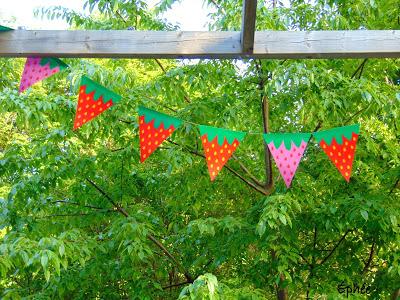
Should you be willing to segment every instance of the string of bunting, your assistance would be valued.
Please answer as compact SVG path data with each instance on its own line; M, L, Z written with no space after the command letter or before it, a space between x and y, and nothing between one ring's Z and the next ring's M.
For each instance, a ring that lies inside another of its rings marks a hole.
M287 187L289 188L311 137L314 137L322 149L347 182L349 182L352 170L355 152L360 129L358 124L311 133L258 133L262 135L270 151L278 169ZM196 124L199 128L202 143L211 180L214 180L247 134L257 134L257 133L236 131ZM142 163L177 129L182 125L184 121L166 114L149 109L140 105L138 109L139 121L140 157ZM121 96L111 91L87 77L83 76L80 83L77 108L73 129L77 129L108 109L121 100ZM69 66L57 58L28 57L22 74L19 91L21 93L36 83L45 79L69 67ZM13 30L6 27L1 26L0 31Z

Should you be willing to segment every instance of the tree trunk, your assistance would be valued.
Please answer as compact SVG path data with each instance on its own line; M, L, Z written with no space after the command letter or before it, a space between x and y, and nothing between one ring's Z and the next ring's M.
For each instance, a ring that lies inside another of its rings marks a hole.
M391 300L399 300L400 298L400 288L397 289L392 293Z

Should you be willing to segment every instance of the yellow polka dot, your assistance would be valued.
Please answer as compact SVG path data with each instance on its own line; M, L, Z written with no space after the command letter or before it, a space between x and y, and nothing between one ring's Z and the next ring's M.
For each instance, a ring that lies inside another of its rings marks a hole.
M219 161L220 160L216 159L215 162L218 163Z
M209 151L208 147L206 150L207 154Z
M353 149L354 149L354 146L351 145L350 148Z
M220 153L223 153L223 149L222 150L221 148Z
M342 155L339 151L338 156L342 156Z
M85 112L84 115L86 116L88 113L89 112Z
M80 113L77 118L80 119L81 117Z
M351 155L348 155L348 159L351 159Z
M217 153L218 152L214 151L214 155L217 155Z
M86 105L86 108L89 108L89 105Z
M148 138L151 138L151 134L148 134Z
M144 134L144 130L141 130L141 133Z
M211 146L213 149L215 146L213 142Z
M157 141L155 141L155 145L158 145L160 143Z
M348 177L349 175L348 171L347 173L346 171L345 176Z
M151 145L151 141L150 142L149 140L148 145Z
M218 172L220 169L220 167L218 165L217 168Z
M211 157L209 157L206 159L210 161L211 159Z
M78 111L81 111L83 109L80 107L79 106Z
M146 146L144 144L142 148L143 148L144 151L146 148Z
M161 126L159 130L161 131L159 132L163 132L163 128Z
M236 147L237 147L237 143L234 143L233 146Z
M345 146L343 149L343 152L346 152L347 150L347 148Z
M229 148L228 151L229 155L231 152L231 150Z
M212 172L212 176L215 176L215 172Z
M331 153L328 155L332 156L333 154L333 152L329 152Z
M213 168L214 166L215 165L211 164L210 167Z
M345 163L346 163L346 159L343 159L342 162Z
M150 130L150 125L148 125L147 130Z
M337 163L338 163L338 160L336 158L334 162Z
M86 121L85 117L83 120L83 123L87 122Z
M162 138L165 139L167 137L164 135L162 135Z
M144 138L142 138L141 141L144 142Z
M89 95L88 97L87 95L86 100L89 101L90 99Z
M348 144L347 140L345 143L346 147Z
M225 157L222 157L222 161L224 162L225 161Z
M140 124L143 124L143 119L141 119L140 122Z
M354 141L356 141L356 138L354 137L351 139Z
M343 170L343 166L340 166L340 169Z
M158 133L156 131L155 136L156 137L158 137Z
M203 142L206 143L208 141L205 139L203 139Z
M94 115L93 111L91 114L92 118Z
M325 143L324 145L323 143L322 148L325 149L326 147Z
M148 153L151 153L151 149L150 150L149 148Z
M350 166L349 164L347 167L347 168L349 171L351 167Z
M93 105L92 108L94 109L96 106L97 105Z
M227 148L227 145L225 143L224 148Z
M172 131L171 127L168 131L169 132L171 133Z

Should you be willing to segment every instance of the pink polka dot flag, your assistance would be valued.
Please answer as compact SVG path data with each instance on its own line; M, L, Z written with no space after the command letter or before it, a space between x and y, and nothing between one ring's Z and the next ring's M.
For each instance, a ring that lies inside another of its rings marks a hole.
M311 136L311 133L272 133L270 134L265 134L264 138L287 187L289 188L305 150L308 142Z

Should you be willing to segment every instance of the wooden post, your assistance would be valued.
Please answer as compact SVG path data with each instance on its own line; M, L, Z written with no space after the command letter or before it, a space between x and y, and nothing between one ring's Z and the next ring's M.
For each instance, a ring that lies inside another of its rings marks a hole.
M256 18L257 4L257 0L243 0L242 20L241 37L242 54L249 54L253 53L254 45L255 28Z

